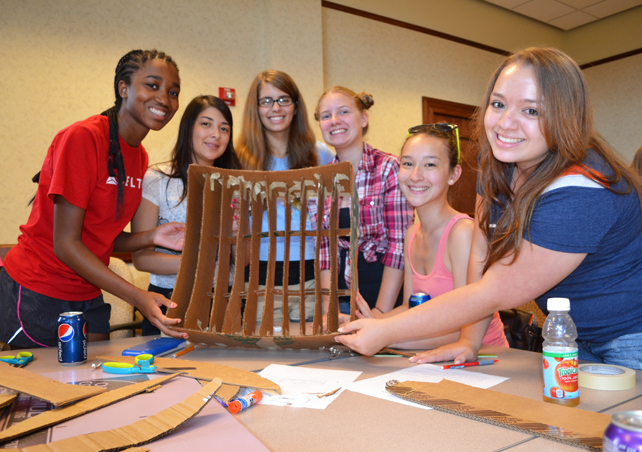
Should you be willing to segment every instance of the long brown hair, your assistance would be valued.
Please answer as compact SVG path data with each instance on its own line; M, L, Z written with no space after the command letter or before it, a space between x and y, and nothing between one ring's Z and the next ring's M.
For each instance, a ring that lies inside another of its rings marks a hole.
M642 186L623 161L598 134L594 128L592 108L585 79L578 65L563 52L552 48L529 48L509 56L493 74L482 105L475 116L475 136L480 148L480 189L483 201L479 223L488 241L488 250L484 272L494 263L507 256L512 256L511 264L518 256L525 233L529 232L531 218L536 204L543 191L557 178L574 165L582 166L590 148L596 152L612 170L611 174L602 175L587 169L588 175L614 193L627 194L634 188L642 201ZM503 69L512 64L524 65L533 68L538 87L539 127L546 140L549 150L543 159L527 177L517 193L512 192L509 175L516 164L499 162L494 156L484 128L484 118L495 84ZM492 231L490 226L493 209L498 207L504 210ZM622 179L626 182L622 190L614 190L614 185Z
M304 168L318 165L317 155L315 151L316 140L308 121L306 106L297 86L290 76L280 71L268 70L257 75L250 87L243 114L243 125L235 148L244 169L259 170L268 170L271 153L259 115L258 107L259 92L265 84L270 83L276 88L284 92L292 98L295 108L293 119L289 128L287 154L290 169Z
M640 176L642 176L642 147L640 147L637 151L634 157L632 162L631 169Z

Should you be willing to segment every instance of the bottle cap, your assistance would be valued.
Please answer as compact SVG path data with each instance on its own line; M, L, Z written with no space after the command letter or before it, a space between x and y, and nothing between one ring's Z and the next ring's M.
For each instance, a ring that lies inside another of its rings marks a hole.
M549 298L547 301L547 311L570 311L570 300L567 298Z

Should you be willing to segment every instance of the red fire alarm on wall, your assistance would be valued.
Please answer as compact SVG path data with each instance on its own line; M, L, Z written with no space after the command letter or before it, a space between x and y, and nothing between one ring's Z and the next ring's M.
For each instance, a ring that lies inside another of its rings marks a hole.
M219 87L219 98L223 100L228 106L235 106L235 102L236 98L235 93L235 89L231 88L229 88Z

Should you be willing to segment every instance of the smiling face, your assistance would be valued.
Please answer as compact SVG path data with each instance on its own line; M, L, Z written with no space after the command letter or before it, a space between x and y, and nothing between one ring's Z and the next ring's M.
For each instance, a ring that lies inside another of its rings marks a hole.
M129 86L122 79L119 83L119 93L122 98L122 102L119 112L120 119L124 126L123 129L131 127L145 133L149 130L160 130L171 120L179 106L178 98L180 90L180 81L176 67L172 64L160 59L152 59L145 63L141 69L132 74Z
M484 127L495 158L503 163L516 163L518 168L523 171L533 168L544 159L549 149L539 124L539 92L534 70L529 66L521 64L512 64L503 69L495 84L484 118Z
M399 173L399 187L411 206L418 207L434 201L447 203L447 197L449 186L455 183L461 174L461 169L459 165L451 169L448 154L448 146L444 139L422 133L409 137L404 145L401 156L401 163Z
M351 97L339 92L330 92L323 97L319 103L318 110L319 123L324 140L338 151L343 149L362 145L363 137L363 129L368 123L368 114L360 111Z
M213 107L208 107L199 114L194 125L192 136L193 154L193 162L202 165L211 166L217 158L221 156L225 150L228 144L230 136L231 126L219 110Z
M288 131L295 114L295 103L285 106L281 106L275 101L271 107L258 106L258 110L260 119L266 133L282 133ZM284 97L290 98L291 96L285 92L277 88L270 83L266 83L259 89L259 99L267 97L271 98L275 100Z

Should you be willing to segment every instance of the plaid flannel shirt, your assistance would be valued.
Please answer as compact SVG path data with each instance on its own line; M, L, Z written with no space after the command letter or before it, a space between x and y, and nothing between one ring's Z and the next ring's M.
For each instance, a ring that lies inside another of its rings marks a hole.
M400 164L398 157L379 151L364 143L363 154L355 175L355 183L359 199L360 215L358 249L369 263L377 261L377 253L384 253L383 264L390 267L400 269L404 268L403 249L404 237L407 229L414 221L414 211L399 188L398 176ZM328 270L330 266L329 238L321 238L320 265L322 270ZM332 199L327 196L324 208L323 230L329 228L329 213ZM346 283L350 288L350 264L348 256L344 275ZM343 239L338 240L338 253L343 249L349 249L349 242ZM317 208L310 205L311 223L315 228ZM338 163L340 159L336 158L330 163Z

